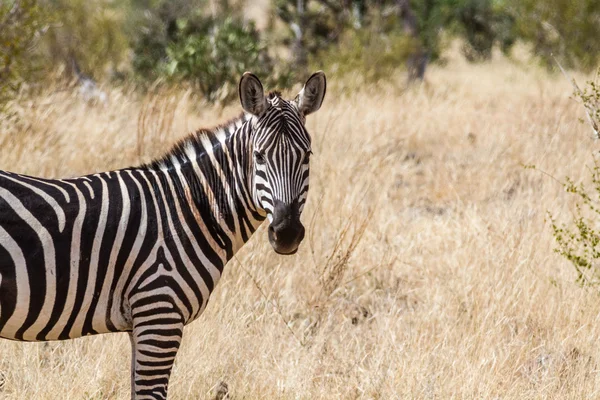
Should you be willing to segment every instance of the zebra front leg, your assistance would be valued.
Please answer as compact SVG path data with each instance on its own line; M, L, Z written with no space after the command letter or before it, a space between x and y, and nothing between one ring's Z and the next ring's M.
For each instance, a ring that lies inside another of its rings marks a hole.
M134 320L134 327L131 334L132 342L132 399L166 399L169 379L172 367L181 341L183 330L183 323L181 318L175 318L171 315L153 315L150 320L147 316L140 321Z
M130 369L131 395L131 399L135 399L135 367L136 363L135 358L136 348L134 344L134 340L133 333L129 332L128 336L129 336L131 347L131 364Z

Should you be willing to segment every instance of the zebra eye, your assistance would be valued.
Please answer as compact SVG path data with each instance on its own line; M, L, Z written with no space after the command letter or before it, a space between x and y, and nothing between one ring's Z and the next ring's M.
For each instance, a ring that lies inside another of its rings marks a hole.
M312 151L307 151L309 152L305 153L303 162L305 163L305 164L309 162L310 158L311 154L312 156Z
M254 155L256 163L260 165L264 165L266 162L265 158L264 157L260 152L256 151L255 150Z

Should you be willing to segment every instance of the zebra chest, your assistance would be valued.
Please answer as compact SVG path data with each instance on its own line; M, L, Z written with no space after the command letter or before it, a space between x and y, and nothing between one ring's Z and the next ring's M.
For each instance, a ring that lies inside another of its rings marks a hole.
M209 297L220 277L220 273L216 270L211 275L209 266L193 262L193 261L163 244L157 245L155 250L147 260L137 270L133 272L130 287L126 296L128 307L127 313L134 317L138 308L142 309L146 312L151 309L156 313L173 312L179 314L183 322L187 324L200 316L207 304Z

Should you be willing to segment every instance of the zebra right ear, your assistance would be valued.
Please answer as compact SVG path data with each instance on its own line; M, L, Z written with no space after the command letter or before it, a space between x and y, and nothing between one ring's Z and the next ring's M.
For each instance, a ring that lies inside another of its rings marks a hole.
M323 71L317 71L309 78L296 98L297 103L300 111L303 116L310 114L319 110L322 104L326 91L326 78Z
M247 112L257 116L264 112L268 106L264 93L263 87L257 76L249 72L245 72L241 78L239 85L239 95L241 104L244 110Z

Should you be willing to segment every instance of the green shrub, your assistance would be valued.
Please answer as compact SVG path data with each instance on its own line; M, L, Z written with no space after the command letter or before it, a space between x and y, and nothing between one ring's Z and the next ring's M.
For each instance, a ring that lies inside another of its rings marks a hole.
M23 84L28 83L30 87L40 87L53 76L55 72L66 66L66 70L72 72L75 62L80 66L82 71L100 79L106 71L106 67L111 66L114 70L124 60L128 47L123 28L123 1L99 0L10 0L0 2L0 106L13 96Z
M600 6L600 2L596 0L507 0L517 18L517 34L524 40L532 44L534 53L539 56L543 63L549 68L555 68L554 57L558 58L565 67L573 67L590 70L596 68L600 60Z
M52 15L54 21L44 38L42 50L43 56L49 65L55 68L66 65L66 71L71 72L75 60L83 72L99 79L105 75L108 69L117 70L121 63L125 61L129 45L125 31L125 14L124 1L104 0L45 0L45 6Z
M404 65L409 56L415 48L414 40L399 32L384 34L361 29L348 31L340 40L339 46L331 47L311 58L311 64L316 68L324 68L334 73L340 78L348 74L355 72L359 73L364 82L376 82L382 80L388 80L394 77L393 71Z
M184 20L178 21L180 25L179 34L175 41L169 43L166 49L167 59L159 66L163 75L176 80L184 80L192 82L198 86L202 92L212 98L223 85L231 84L235 87L241 76L246 70L251 70L260 75L268 74L265 65L261 65L261 57L265 54L266 50L252 24L245 25L239 20L232 18L227 18L218 24L209 20L199 29L195 28L189 33L187 26L191 22Z
M516 40L516 19L505 7L490 0L460 0L455 8L456 30L459 35L465 39L465 43L463 47L463 52L468 60L473 61L479 61L490 60L494 46L498 45L503 52L508 52Z
M274 69L274 63L253 23L246 23L235 13L225 17L204 16L200 11L183 16L177 16L172 21L159 14L148 17L145 27L134 44L134 55L133 66L137 74L146 80L164 78L171 82L185 81L194 85L210 100L227 100L237 96L237 84L244 71L252 71L266 81L268 86L288 87L292 81L288 71L278 71Z
M349 3L321 0L273 0L274 17L280 20L284 25L280 43L289 48L292 55L295 69L306 69L309 56L314 56L332 46L335 47L342 34L351 28L351 15L348 9ZM354 0L353 5L361 4L361 0ZM272 26L276 25L272 21Z
M307 24L305 43L306 47L311 54L313 63L318 62L344 73L357 70L368 81L376 81L393 75L392 70L406 64L411 58L420 53L429 61L438 60L449 38L458 36L464 39L463 52L470 61L480 61L490 59L494 46L499 46L504 52L508 51L516 40L515 19L504 3L491 0L436 0L410 1L408 10L402 7L398 1L383 0L379 2L358 2L362 7L349 9L340 6L336 18L330 8L313 6L305 11L320 17L320 21L327 21L325 15L330 15L328 29L321 29L319 35L313 25ZM280 0L277 4L288 5L283 10L291 9L292 0ZM360 15L360 24L353 23L355 14ZM314 52L314 44L318 44L319 51ZM408 27L403 24L410 24L412 19L415 24ZM330 3L321 1L315 3ZM294 19L288 17L285 21Z
M47 27L47 16L37 0L0 1L0 108L17 93L22 84L31 79L42 68L42 63L37 59L33 50L37 38L42 35Z
M591 180L591 191L582 184L576 185L569 177L564 184L565 191L576 196L578 201L572 221L568 224L559 224L550 212L549 215L555 240L558 246L555 251L570 261L577 272L578 280L581 284L589 284L596 285L600 284L600 167L599 160L595 157L593 168L589 169ZM600 118L600 87L598 83L590 82L588 88L582 92L577 91L577 95L582 101L588 112L590 125L594 128L597 137Z

